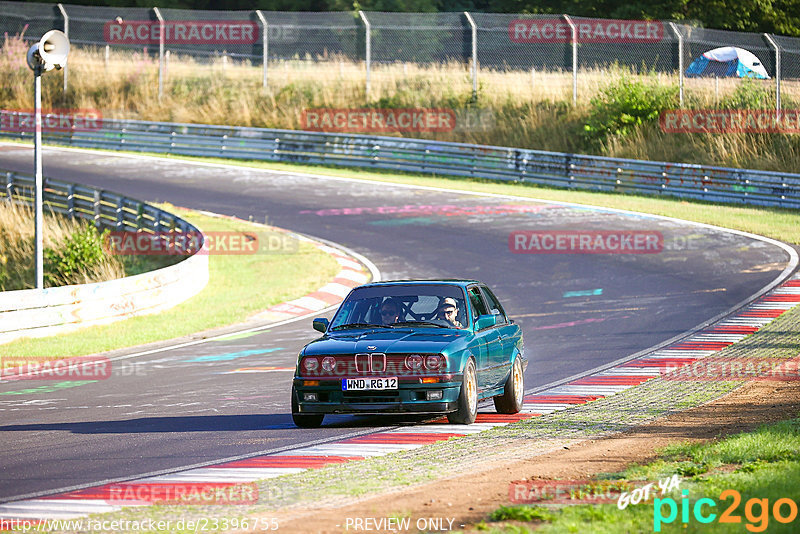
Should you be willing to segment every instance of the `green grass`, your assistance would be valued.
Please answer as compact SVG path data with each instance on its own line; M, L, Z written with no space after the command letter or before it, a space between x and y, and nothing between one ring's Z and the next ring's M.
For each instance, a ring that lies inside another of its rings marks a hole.
M21 340L0 346L4 357L31 356L50 358L59 358L89 354L184 336L205 330L244 321L251 315L275 304L303 296L327 283L338 272L339 267L335 260L312 245L302 242L296 252L247 255L209 255L210 280L205 289L193 298L157 315L134 317L108 325L87 328L73 333L36 339ZM236 231L265 229L246 222L208 216L166 205L168 210L179 215L205 231Z
M771 514L776 500L787 498L797 503L800 498L800 418L760 427L755 431L733 435L717 441L700 444L675 444L664 449L659 460L646 465L634 465L622 472L602 475L598 478L657 481L677 473L685 474L680 489L688 491L688 501L692 511L699 498L710 498L718 504L714 511L704 504L703 514L717 513L717 520L707 525L702 524L690 513L688 522L684 528L680 513L682 503L681 494L676 492L662 497L675 499L678 514L674 520L661 526L663 532L730 532L756 531L764 526L767 532L797 532L800 517L787 524L779 523ZM492 522L509 521L536 522L537 532L555 533L584 531L590 526L592 532L653 532L655 510L667 519L669 515L669 505L662 504L656 510L655 501L648 501L619 510L615 504L566 506L520 506L502 507L494 511L489 518ZM720 495L730 489L738 491L742 500L732 511L731 515L741 517L741 524L723 524L718 521L721 513L734 504L733 497ZM760 507L748 501L752 499L768 499L770 514L764 516ZM503 525L492 525L497 532L519 532L520 526L516 524L507 528ZM789 506L784 504L781 514L789 516ZM698 469L686 469L691 465Z

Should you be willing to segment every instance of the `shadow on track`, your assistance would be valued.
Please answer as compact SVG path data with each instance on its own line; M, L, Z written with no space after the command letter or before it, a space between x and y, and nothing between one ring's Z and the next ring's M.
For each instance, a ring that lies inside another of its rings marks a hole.
M224 432L251 431L277 429L299 429L293 424L290 413L284 414L238 415L183 416L167 417L150 417L105 421L83 421L52 423L21 424L0 426L0 432L19 432L64 431L76 434L172 433L179 432ZM323 426L334 428L365 428L401 424L417 424L431 417L417 416L378 417L374 416L329 416Z

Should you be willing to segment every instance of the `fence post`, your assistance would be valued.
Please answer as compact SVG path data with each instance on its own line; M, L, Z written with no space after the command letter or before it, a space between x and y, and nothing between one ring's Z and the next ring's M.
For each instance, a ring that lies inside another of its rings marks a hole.
M472 64L472 80L473 84L472 97L473 101L477 101L477 92L478 88L477 81L478 72L477 53L477 26L473 18L470 13L465 11L464 14L471 28L471 42Z
M577 33L577 29L568 14L564 14L563 17L571 29L572 59L573 87L573 105L577 105L577 39L578 41Z
M261 10L256 10L255 12L262 25L262 29L263 33L262 38L262 87L267 89L268 85L268 23Z
M365 26L365 36L366 34L365 49L366 75L366 83L365 87L366 97L369 100L370 92L371 56L371 26L364 12L359 10L359 15Z
M678 41L678 52L679 56L678 59L679 81L679 103L682 108L684 104L684 52L683 37L675 23L671 22L669 24Z
M65 9L61 3L58 3L57 6L60 12L63 19L64 27L64 33L67 39L69 39L69 18L67 14ZM63 64L63 93L67 93L68 83L68 63Z
M763 33L764 37L775 50L776 71L775 76L776 98L776 113L778 117L780 117L781 109L781 91L780 87L781 77L781 51L778 45L768 33Z
M159 23L159 60L158 83L158 98L161 99L163 95L164 59L165 37L165 33L164 20L160 13L159 9L156 7L152 7L153 11Z

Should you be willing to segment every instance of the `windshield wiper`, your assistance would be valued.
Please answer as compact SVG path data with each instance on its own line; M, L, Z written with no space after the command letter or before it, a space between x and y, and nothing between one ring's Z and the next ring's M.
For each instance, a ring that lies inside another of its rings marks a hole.
M336 330L354 328L370 328L374 327L381 328L394 328L390 325L386 325L367 323L349 323L334 327L332 330Z
M453 326L446 326L438 323L426 321L401 321L399 322L392 323L392 326L411 326L420 325L429 326L433 326L441 328L456 328Z

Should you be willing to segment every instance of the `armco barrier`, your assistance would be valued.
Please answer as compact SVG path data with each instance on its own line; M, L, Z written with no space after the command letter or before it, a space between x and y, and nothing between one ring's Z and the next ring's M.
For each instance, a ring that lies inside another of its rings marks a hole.
M405 138L253 128L105 119L97 130L44 133L47 141L70 146L171 154L274 161L279 162L346 166L529 182L551 186L616 192L653 194L718 202L793 208L800 208L800 175L752 170L624 159ZM29 140L33 133L3 131L0 137Z
M87 326L108 323L135 315L156 312L173 306L197 294L208 283L208 255L196 254L171 266L134 276L98 283L47 288L41 291L36 289L0 292L0 344L24 337L39 337L61 333ZM200 232L197 228L181 218L142 202L109 192L46 178L43 197L45 210L82 218L92 222L99 227L120 230L147 232ZM29 205L33 200L34 177L5 171L5 199Z

